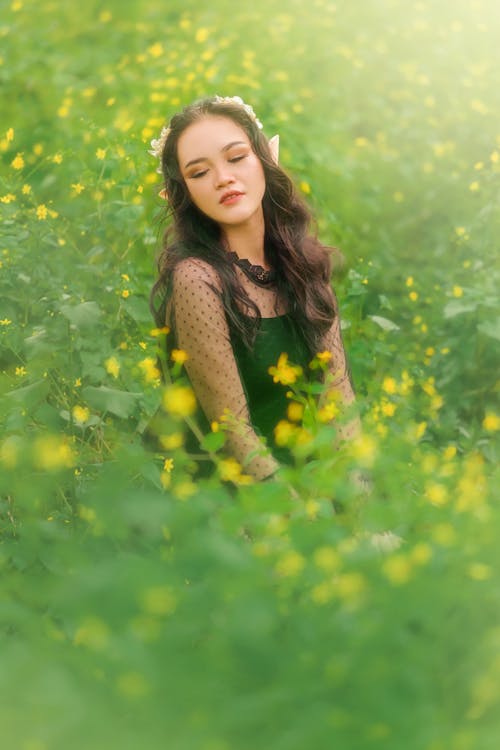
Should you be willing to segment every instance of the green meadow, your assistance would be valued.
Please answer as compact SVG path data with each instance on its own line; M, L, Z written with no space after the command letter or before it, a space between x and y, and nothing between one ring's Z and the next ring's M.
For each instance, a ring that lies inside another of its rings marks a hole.
M351 0L271 0L252 3L133 0L74 4L60 0L3 0L0 4L0 529L1 737L5 750L333 750L496 750L500 743L499 429L500 44L500 10L495 0ZM334 451L335 423L314 407L314 399L299 377L287 386L298 404L279 426L279 440L290 447L296 461L277 482L251 484L241 467L223 457L224 424L201 437L215 470L210 478L195 480L196 461L183 445L194 418L180 360L175 365L176 383L163 387L157 364L165 333L155 328L147 302L168 217L149 144L179 107L207 94L238 95L253 106L269 137L280 133L280 159L315 213L319 238L340 251L333 281L341 306L343 329L364 429L356 443ZM140 434L159 407L163 415L160 453L146 446ZM351 479L359 470L371 478L368 494Z

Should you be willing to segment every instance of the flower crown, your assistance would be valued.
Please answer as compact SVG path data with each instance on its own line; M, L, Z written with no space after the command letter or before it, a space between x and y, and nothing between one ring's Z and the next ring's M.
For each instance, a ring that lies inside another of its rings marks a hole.
M259 129L264 128L261 122L257 117L251 105L245 103L242 98L238 96L230 97L222 97L217 95L213 98L215 103L227 103L236 104L242 107L245 111L256 124ZM151 148L148 153L159 159L161 164L161 158L165 145L167 139L170 132L170 127L168 126L162 128L159 138L151 140ZM161 174L162 173L161 166L156 169L156 171Z

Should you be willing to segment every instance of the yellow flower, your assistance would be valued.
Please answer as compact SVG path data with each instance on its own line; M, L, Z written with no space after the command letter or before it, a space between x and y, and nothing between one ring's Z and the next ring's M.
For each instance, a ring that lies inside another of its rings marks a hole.
M158 380L160 377L160 372L157 366L156 361L153 357L147 357L138 363L138 365L143 374L146 383L151 383Z
M469 565L467 572L468 576L474 580L481 581L489 579L492 575L492 571L490 566L483 563L475 562Z
M328 423L335 419L340 414L340 410L338 406L334 401L330 401L318 410L318 418L321 423Z
M413 286L414 282L413 276L412 278L411 276L406 279L406 286L409 287Z
M6 318L5 318L1 320L0 321L0 325L2 326L6 326L11 325L12 321L10 319Z
M25 377L23 376L27 375L27 371L25 367L23 366L17 366L15 370L15 375L21 377Z
M416 301L418 298L418 293L414 291L413 291L409 293L409 297L411 301Z
M123 273L122 272L121 277L122 279L128 282L130 279L128 275L129 274Z
M480 186L478 181L473 181L469 186L469 190L472 192L474 192L478 191Z
M24 195L28 195L30 194L32 189L30 185L28 184L24 184L22 188L22 192Z
M382 566L382 571L393 585L401 585L407 582L411 576L412 568L411 561L405 556L401 554L396 554L386 559Z
M487 412L483 420L482 425L484 429L490 432L498 431L500 428L500 417L492 412Z
M456 285L453 288L453 289L452 293L454 297L459 298L463 296L463 290L460 286Z
M63 160L63 157L61 153L56 153L52 158L52 162L56 164L61 164Z
M168 435L163 435L159 436L159 440L163 448L167 450L173 450L181 447L184 441L184 435L179 432L175 432Z
M107 647L109 640L110 633L109 628L105 622L96 617L86 617L76 631L74 638L74 645L82 645L95 651L102 651Z
M172 415L176 417L184 417L191 416L196 411L196 399L194 393L190 387L174 384L167 386L164 392L162 402L165 410Z
M274 430L275 441L278 446L282 447L288 445L292 440L295 436L297 431L297 427L286 420L280 420L275 427Z
M11 166L16 170L22 170L25 165L24 159L22 153L18 153L11 163Z
M397 408L397 405L391 402L384 400L381 405L381 410L385 417L386 416L391 417L394 415Z
M5 137L8 142L12 142L14 138L14 130L11 126L6 132L6 133Z
M294 550L290 550L282 555L276 564L275 570L278 575L284 577L293 577L301 573L305 565L305 560L303 556Z
M83 424L87 422L90 416L90 412L88 408L77 405L72 408L72 414L74 419L77 424Z
M356 600L366 587L366 582L362 574L355 572L340 574L336 580L336 592L340 598L348 600Z
M195 39L197 43L202 43L206 41L209 35L209 30L205 28L201 28L196 31L195 35Z
M177 606L177 597L173 589L168 586L153 586L142 592L140 598L142 609L149 614L157 616L165 616L173 613Z
M288 406L287 411L287 415L288 419L292 422L300 422L303 416L304 406L296 401L292 401Z
M44 204L40 204L36 209L36 213L38 220L44 220L47 218L48 212L47 208Z
M424 565L429 561L432 556L432 549L430 545L424 542L421 542L416 544L413 548L410 553L410 557L411 561L419 565Z
M444 505L448 502L448 493L446 488L444 485L437 483L429 483L426 487L425 495L430 502L437 507L440 507Z
M75 183L71 185L75 195L78 195L85 190L85 187L80 183Z
M63 438L53 435L49 435L35 439L34 448L34 462L37 467L43 470L54 471L59 469L73 467L75 462L75 455L71 448Z
M174 460L171 458L166 458L164 462L163 470L169 473L173 470L174 466Z
M244 484L251 484L251 477L242 473L242 468L238 461L235 458L230 457L220 460L218 466L219 477L224 481L232 482L239 485Z
M165 335L169 333L170 329L166 326L165 326L161 328L154 328L150 330L150 335L153 337L157 337L161 335Z
M335 548L326 546L316 549L313 555L313 561L317 567L326 572L332 572L337 570L341 565L341 557Z
M105 361L105 368L107 373L111 375L116 379L120 372L120 364L116 358L112 356Z
M98 148L96 152L96 156L98 160L104 160L106 155L106 150L102 148Z
M182 365L189 359L188 354L184 350L178 349L173 349L171 353L171 359L177 364Z
M127 299L130 295L130 291L127 289L126 289L121 292L121 294L122 298Z
M301 191L305 194L308 195L311 193L311 189L310 184L306 181L301 181L299 186Z
M355 438L352 444L354 456L358 459L361 465L367 468L373 466L375 460L377 448L376 442L372 436L366 434L362 434Z
M302 374L302 369L300 366L290 365L288 362L288 356L286 353L282 353L279 357L277 366L273 366L268 369L269 374L273 376L273 383L280 383L283 385L290 385L296 382L297 378Z
M16 200L16 196L12 193L8 193L0 198L0 202L5 203L3 204L8 204Z
M397 384L396 380L392 377L385 377L382 383L382 388L386 393L391 394L395 394L397 391Z

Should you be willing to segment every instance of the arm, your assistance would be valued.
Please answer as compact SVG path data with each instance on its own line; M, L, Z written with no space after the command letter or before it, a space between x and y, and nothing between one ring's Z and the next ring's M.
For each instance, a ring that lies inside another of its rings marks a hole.
M323 349L331 353L331 357L328 363L326 378L329 393L337 397L341 413L351 409L355 401L355 396L344 347L340 324L340 315L338 303L335 293L333 292L334 305L336 314L332 325L322 340ZM361 432L361 424L358 415L339 425L338 435L340 441L350 440L358 436Z
M209 421L219 420L225 409L229 410L239 423L237 428L229 427L227 433L229 450L241 464L245 464L247 455L259 449L262 453L262 443L251 425L247 403L231 344L229 330L222 302L217 292L221 286L217 273L209 264L201 260L191 258L181 262L175 269L172 302L174 322L178 346L189 354L185 367L198 400ZM244 467L257 481L266 478L275 472L279 465L271 454L257 455Z

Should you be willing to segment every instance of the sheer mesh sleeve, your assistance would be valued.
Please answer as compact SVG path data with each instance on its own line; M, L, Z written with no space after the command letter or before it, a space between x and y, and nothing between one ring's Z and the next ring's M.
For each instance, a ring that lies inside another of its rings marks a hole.
M215 269L202 260L190 258L180 262L175 269L170 317L175 327L178 347L187 352L188 356L185 367L198 400L209 421L219 420L226 408L235 417L238 424L229 428L227 445L232 454L254 478L259 480L268 477L277 470L278 464L270 453L254 456L247 464L247 456L257 450L262 451L262 442L251 425L248 406L231 345L229 330L222 302L217 292L220 288L220 280Z
M331 327L322 340L323 350L329 351L332 355L328 365L328 390L337 392L339 396L341 411L345 413L355 400L355 396L341 332L339 305L335 293L333 292L335 311L335 317ZM360 422L357 416L349 421L339 425L339 438L347 441L360 433Z

